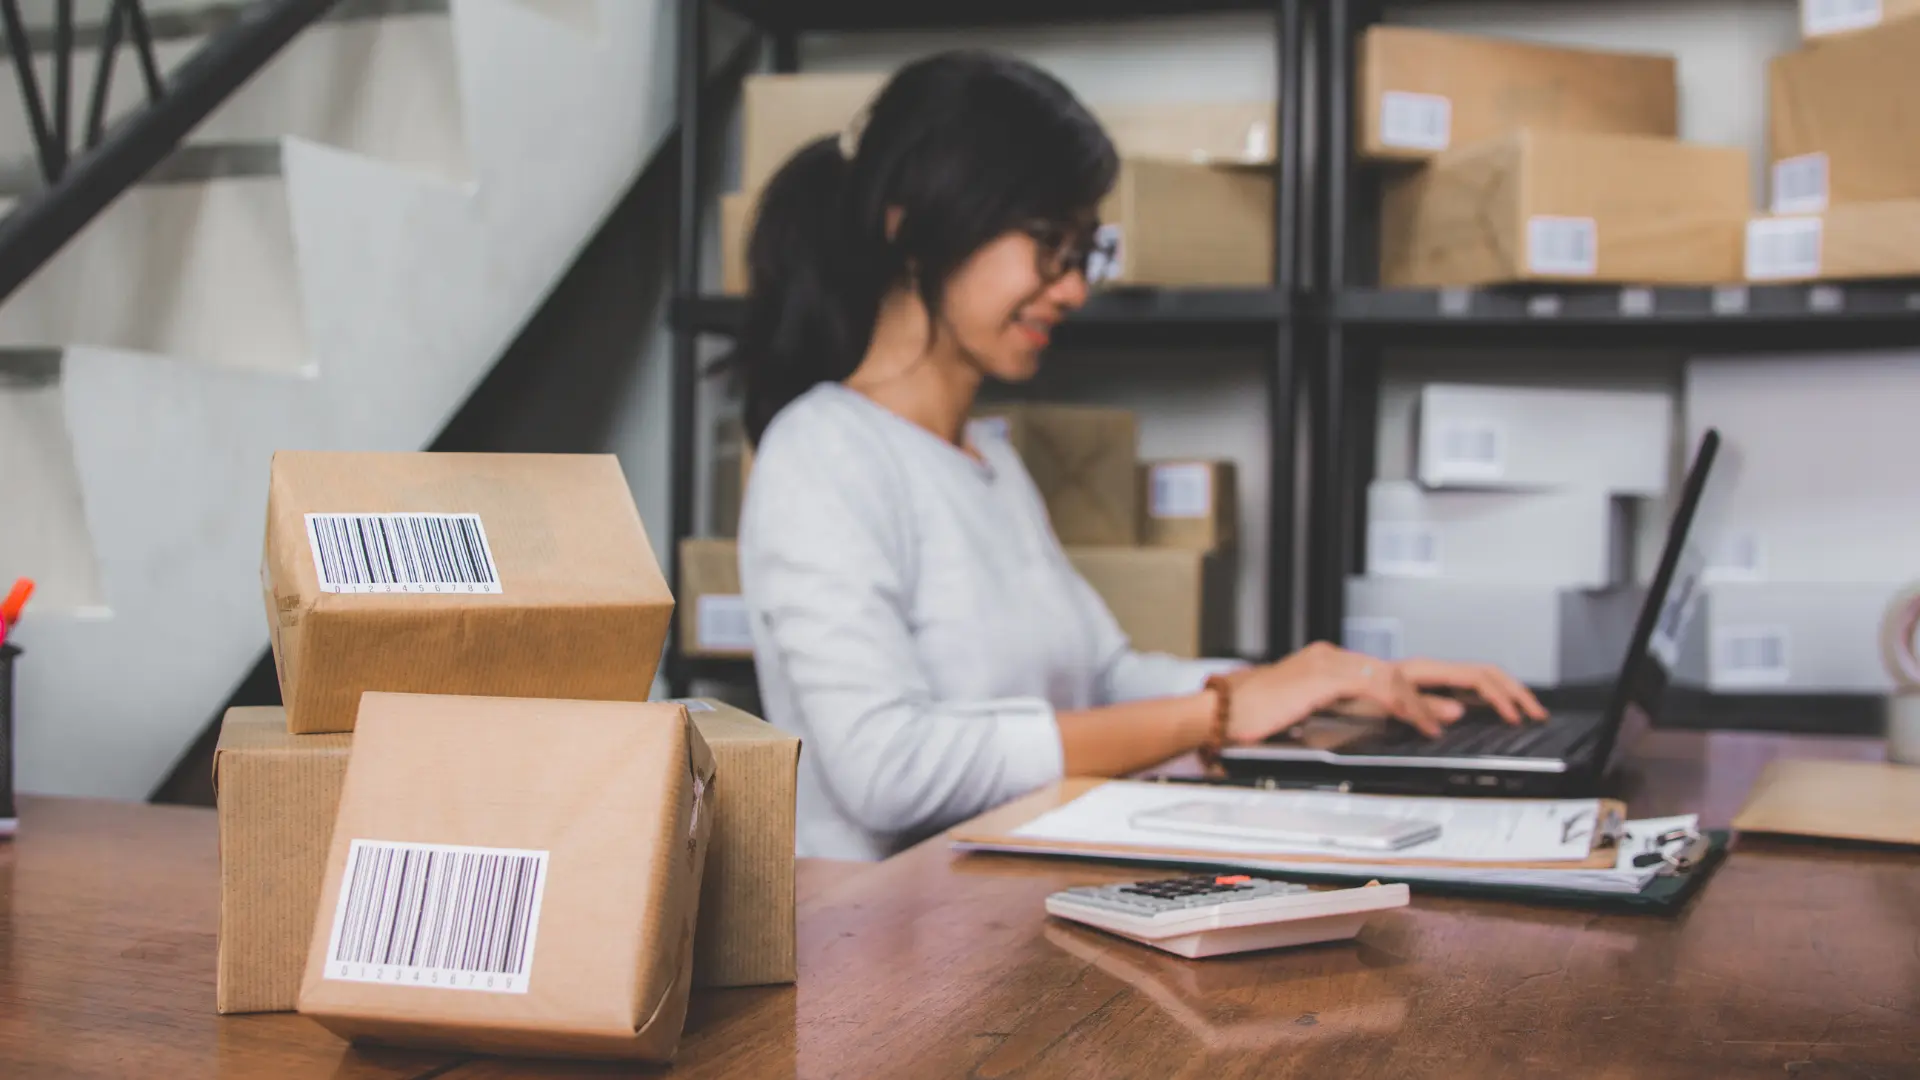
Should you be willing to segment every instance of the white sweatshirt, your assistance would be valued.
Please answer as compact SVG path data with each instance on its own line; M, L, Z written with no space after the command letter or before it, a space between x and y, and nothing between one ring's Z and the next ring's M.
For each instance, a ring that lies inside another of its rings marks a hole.
M1060 777L1064 766L1055 712L1196 691L1209 675L1234 664L1136 653L1104 604L1070 564L1051 528L1042 499L1010 446L991 436L975 439L983 462L848 388L823 383L781 410L759 442L739 529L742 592L750 615L762 705L769 721L801 737L797 849L800 856L874 860Z

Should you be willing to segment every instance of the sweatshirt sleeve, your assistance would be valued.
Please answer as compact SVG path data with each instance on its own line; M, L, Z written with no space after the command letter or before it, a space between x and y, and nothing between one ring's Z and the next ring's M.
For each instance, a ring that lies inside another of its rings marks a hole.
M915 551L905 478L885 456L883 445L864 445L857 433L811 425L805 433L775 426L762 442L740 531L741 588L753 617L756 661L777 669L791 689L794 724L824 777L830 795L851 818L875 832L900 834L938 831L1061 777L1062 751L1053 708L1039 697L939 703L917 658L909 617Z

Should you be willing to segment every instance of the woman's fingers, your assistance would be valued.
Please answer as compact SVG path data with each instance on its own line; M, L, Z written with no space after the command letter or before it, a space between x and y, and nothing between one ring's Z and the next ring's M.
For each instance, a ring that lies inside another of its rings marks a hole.
M1544 721L1548 714L1533 694L1523 685L1499 668L1490 665L1462 664L1410 659L1402 665L1409 678L1423 687L1442 686L1471 691L1509 723L1520 723L1527 718Z

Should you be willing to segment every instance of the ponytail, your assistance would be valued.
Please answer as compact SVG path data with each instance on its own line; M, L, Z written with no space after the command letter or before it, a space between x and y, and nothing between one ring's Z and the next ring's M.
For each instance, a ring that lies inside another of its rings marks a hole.
M747 252L749 283L744 321L734 349L723 363L742 383L747 436L755 444L780 408L821 382L842 380L851 374L863 355L880 298L849 296L847 190L850 168L835 137L825 137L805 146L774 175L759 200Z
M913 286L930 315L939 315L948 280L973 253L1005 232L1033 222L1070 221L1091 213L1114 182L1119 161L1102 128L1062 84L1042 71L1010 57L976 50L933 54L901 68L869 106L859 125L857 153L844 154L838 137L821 138L805 146L778 171L761 194L747 253L749 279L745 316L734 350L720 362L743 391L746 435L756 445L778 411L816 385L848 378L864 359L883 299L892 288Z

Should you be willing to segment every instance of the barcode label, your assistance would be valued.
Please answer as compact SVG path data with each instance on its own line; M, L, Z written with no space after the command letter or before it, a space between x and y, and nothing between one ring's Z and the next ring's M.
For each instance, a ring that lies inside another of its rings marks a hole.
M363 840L352 840L336 903L324 977L328 979L502 993L527 993L547 875L548 851Z
M718 651L750 651L753 647L750 620L743 596L736 594L706 594L698 597L696 608L696 640L700 649Z
M1121 226L1115 223L1104 223L1096 231L1093 249L1089 254L1086 272L1087 284L1094 285L1106 281L1119 279L1124 273L1124 246Z
M1342 620L1342 639L1344 647L1351 651L1386 660L1398 660L1402 658L1402 634L1400 620L1391 617L1349 616Z
M330 593L450 593L499 594L502 590L485 531L478 514L306 514L305 521L321 590Z
M1149 473L1149 515L1155 518L1178 519L1205 519L1212 511L1212 474L1208 465L1195 463L1153 465Z
M1380 137L1383 146L1434 151L1446 150L1450 144L1451 102L1446 96L1398 91L1387 91L1382 95Z
M1816 217L1751 219L1748 223L1746 241L1746 275L1749 280L1760 281L1809 278L1819 276L1821 260L1822 220Z
M1771 211L1776 214L1817 213L1826 210L1828 202L1828 156L1824 153L1813 153L1786 158L1772 164L1772 192Z
M1804 35L1810 37L1838 33L1870 27L1879 24L1883 17L1881 0L1802 0L1802 22Z
M1437 533L1429 526L1417 523L1399 522L1369 523L1367 571L1370 575L1386 577L1437 577L1441 570L1440 544Z
M1722 537L1707 568L1707 579L1712 582L1754 582L1764 579L1763 550L1759 536L1755 532L1744 530L1729 533Z
M1787 628L1776 626L1737 626L1716 629L1714 636L1714 668L1712 682L1718 686L1780 686L1789 680L1789 638Z
M1249 125L1243 142L1242 157L1247 163L1259 163L1270 159L1273 154L1271 146L1268 125L1264 122L1256 121Z
M1597 225L1593 218L1537 215L1528 218L1528 269L1535 274L1566 276L1591 276L1597 273Z
M1427 471L1428 479L1439 482L1460 481L1490 481L1502 479L1506 471L1506 441L1503 427L1489 422L1455 422L1442 425L1435 434L1430 448L1433 456L1432 468Z

